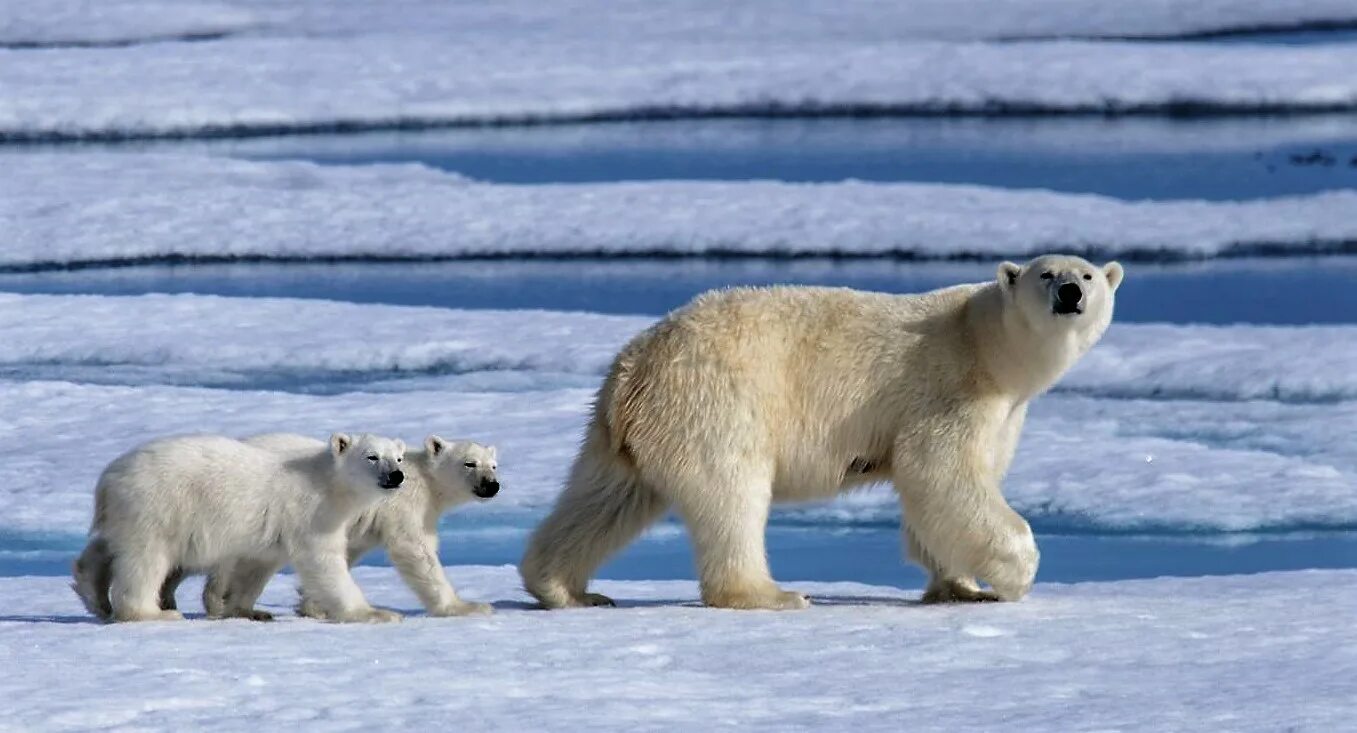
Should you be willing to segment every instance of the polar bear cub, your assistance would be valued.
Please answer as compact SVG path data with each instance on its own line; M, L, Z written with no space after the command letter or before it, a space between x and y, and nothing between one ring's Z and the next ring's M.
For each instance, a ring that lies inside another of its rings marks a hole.
M1099 267L1077 257L1046 255L1022 265L1002 263L993 280L909 296L814 287L741 288L705 293L634 338L616 357L595 402L594 413L567 483L552 512L534 532L520 567L526 589L549 608L610 604L611 600L586 588L600 564L672 508L684 520L693 542L703 601L714 607L791 610L809 605L805 595L778 587L769 571L764 532L772 503L826 499L863 484L891 481L901 502L903 543L910 557L931 574L925 601L1017 600L1029 592L1040 557L1030 527L1005 501L1000 486L1015 453L1029 403L1056 382L1101 336L1113 317L1115 293L1125 274L1116 262Z
M487 500L499 492L496 448L469 441L449 441L433 434L426 439L423 450L407 452L405 463L406 485L398 494L363 511L348 527L348 561L351 566L377 546L383 546L404 581L415 592L431 616L455 616L492 613L490 604L463 601L449 582L439 560L438 520L449 510L474 499ZM273 571L239 563L234 566L214 569L204 593L204 602L210 609L228 606L242 588L246 592L259 582L256 573ZM246 444L281 453L315 450L321 442L306 437L286 434L266 434L245 439ZM327 618L326 611L304 587L299 612L307 616Z
M181 619L179 612L161 607L161 586L172 573L203 571L235 559L278 568L290 561L307 592L329 619L341 621L398 621L399 615L371 607L347 570L345 529L353 518L403 485L404 443L369 434L354 437L337 432L327 445L319 442L310 450L281 454L221 436L201 435L166 438L149 442L112 461L98 481L90 542L75 565L75 590L92 613L106 620L128 621ZM226 615L253 616L253 606L268 578L238 590Z

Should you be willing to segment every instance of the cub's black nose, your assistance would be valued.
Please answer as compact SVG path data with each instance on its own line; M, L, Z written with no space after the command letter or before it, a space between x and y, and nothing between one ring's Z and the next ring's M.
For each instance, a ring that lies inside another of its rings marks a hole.
M497 480L483 480L476 488L474 492L477 497L484 498L490 498L496 495L501 487Z
M403 482L404 476L403 472L399 470L396 470L389 473L381 483L383 488L391 489L398 488Z
M1071 283L1066 283L1059 286L1056 294L1058 302L1063 305L1070 306L1077 305L1082 299L1082 291L1078 284Z

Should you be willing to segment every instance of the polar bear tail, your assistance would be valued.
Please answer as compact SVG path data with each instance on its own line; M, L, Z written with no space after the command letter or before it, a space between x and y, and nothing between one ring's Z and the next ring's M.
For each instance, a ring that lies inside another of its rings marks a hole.
M664 513L669 503L642 482L629 456L615 449L610 430L597 417L589 430L566 485L551 513L534 532L520 566L525 589L547 608L610 604L607 598L586 592L588 580L607 558L630 542Z
M73 573L74 581L71 586L89 612L102 621L110 621L113 616L110 594L113 556L106 540L95 535L90 541L73 565Z

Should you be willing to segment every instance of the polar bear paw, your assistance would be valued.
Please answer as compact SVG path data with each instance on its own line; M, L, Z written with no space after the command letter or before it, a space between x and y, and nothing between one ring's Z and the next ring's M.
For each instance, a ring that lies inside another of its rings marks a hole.
M922 603L931 604L981 602L993 602L1001 600L999 595L995 592L980 589L973 581L966 579L943 579L932 581L923 594Z

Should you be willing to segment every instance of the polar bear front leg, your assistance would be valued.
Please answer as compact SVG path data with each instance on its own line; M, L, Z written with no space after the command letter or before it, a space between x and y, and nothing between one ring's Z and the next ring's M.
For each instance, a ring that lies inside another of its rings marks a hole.
M947 577L932 558L908 529L908 525L902 522L902 540L909 559L923 568L929 573L929 582L922 597L922 602L927 604L967 602L986 602L999 600L999 596L994 592L981 589L972 577Z
M346 537L342 530L311 536L293 554L292 562L301 582L308 615L336 622L384 622L399 621L402 617L394 612L371 607L349 572Z
M969 579L976 578L989 584L999 600L1016 601L1028 593L1035 577L1039 556L1029 525L1003 500L997 481L986 469L987 461L973 458L971 446L962 444L949 451L947 441L937 439L938 433L932 431L930 445L918 449L900 448L896 456L896 489L900 496L906 530L933 567L925 566L939 582L930 582L930 599L950 600L953 594L970 595Z
M417 535L405 535L392 539L387 546L389 557L404 581L417 594L430 616L450 616L483 615L492 613L493 609L489 604L468 602L459 598L447 577L438 557L438 540L434 533L422 532Z
M771 577L765 549L766 524L771 501L771 478L748 472L734 480L709 484L698 491L681 491L676 503L693 541L703 603L718 608L785 610L803 609L811 604L803 593L781 590Z

